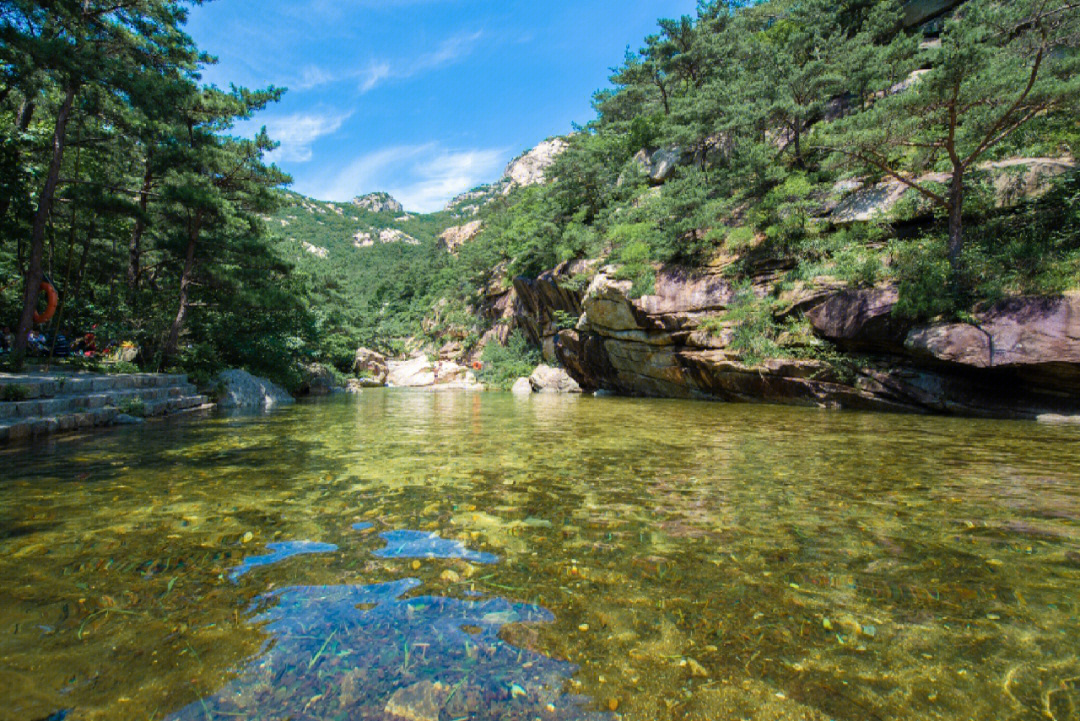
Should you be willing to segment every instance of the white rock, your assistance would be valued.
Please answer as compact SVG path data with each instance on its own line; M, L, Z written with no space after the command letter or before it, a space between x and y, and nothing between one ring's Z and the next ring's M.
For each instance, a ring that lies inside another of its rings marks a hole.
M563 138L554 138L541 143L534 148L510 163L506 168L505 177L509 182L502 192L506 194L516 187L527 187L533 185L546 183L545 171L554 163L555 159L569 147L569 143Z
M324 259L329 256L329 249L317 246L316 246L306 241L302 241L302 246L306 251L320 258Z
M482 228L482 221L476 220L469 223L449 228L440 235L440 239L450 253L454 253L464 244L474 239L480 232Z
M545 394L564 393L582 393L581 388L565 370L544 365L539 365L528 380L534 392Z
M511 391L514 395L530 395L534 392L531 384L529 378L523 377L519 377L512 386Z

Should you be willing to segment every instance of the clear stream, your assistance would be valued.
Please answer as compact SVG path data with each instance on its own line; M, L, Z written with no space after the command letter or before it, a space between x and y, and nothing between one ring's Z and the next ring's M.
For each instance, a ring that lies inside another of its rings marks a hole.
M188 719L376 719L421 721L566 719L1055 720L1080 719L1080 428L693 402L378 391L302 404L265 416L192 418L0 450L0 720Z

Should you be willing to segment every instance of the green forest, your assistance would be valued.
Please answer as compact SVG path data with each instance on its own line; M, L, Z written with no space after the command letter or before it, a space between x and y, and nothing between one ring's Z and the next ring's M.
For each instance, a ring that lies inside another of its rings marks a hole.
M291 178L265 159L275 141L264 132L239 138L233 129L282 97L283 88L207 87L199 70L212 62L183 31L187 3L158 0L15 2L0 3L0 320L15 333L15 347L3 362L20 367L44 282L56 288L60 301L43 334L75 338L94 327L99 337L138 344L141 369L179 369L203 378L224 367L243 367L295 387L303 363L322 362L348 373L358 345L394 354L438 346L446 336L475 347L486 329L479 312L483 291L576 259L598 259L648 295L658 267L720 265L738 283L765 267L780 269L774 289L824 278L857 287L892 282L901 290L897 312L920 318L955 317L1012 294L1052 295L1080 286L1080 179L1071 163L1080 148L1080 5L1068 0L971 0L928 22L911 23L901 0L786 0L701 2L696 16L659 21L658 31L625 58L593 100L597 118L566 136L568 147L547 171L548 183L513 189L478 188L481 234L451 254L437 238L445 229L474 219L459 206L433 215L375 212L354 204L317 202L286 190ZM903 198L885 215L839 222L834 212L842 189L884 181L903 184ZM768 299L747 295L739 346L753 356L781 353ZM1009 158L1055 159L1068 168L1026 193L1023 166L1009 166Z

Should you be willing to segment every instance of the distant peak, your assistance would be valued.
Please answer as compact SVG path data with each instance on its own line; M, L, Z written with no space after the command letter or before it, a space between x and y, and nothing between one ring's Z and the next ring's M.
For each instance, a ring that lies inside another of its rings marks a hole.
M402 213L404 210L402 204L386 192L376 192L357 197L351 202L358 207L377 213Z

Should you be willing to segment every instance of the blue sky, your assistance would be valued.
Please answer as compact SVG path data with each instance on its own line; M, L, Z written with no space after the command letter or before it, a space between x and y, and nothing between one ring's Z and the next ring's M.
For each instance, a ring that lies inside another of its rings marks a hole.
M607 85L610 68L620 64L627 44L636 50L656 28L656 18L693 13L697 0L260 0L215 0L192 10L188 30L202 49L220 59L204 73L204 80L225 87L231 82L254 88L272 84L289 88L284 100L256 118L282 145L271 158L295 178L294 190L319 199L341 201L378 189L393 193L411 211L439 210L449 198L478 184L497 180L508 160L550 136L570 132L572 122L584 123L595 117L589 102L594 91Z

